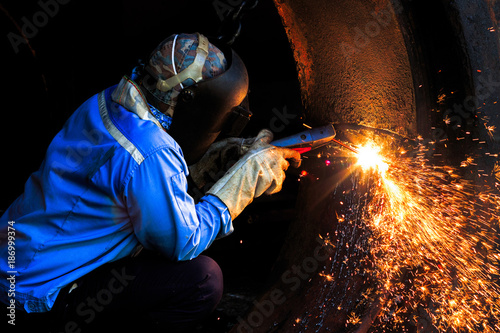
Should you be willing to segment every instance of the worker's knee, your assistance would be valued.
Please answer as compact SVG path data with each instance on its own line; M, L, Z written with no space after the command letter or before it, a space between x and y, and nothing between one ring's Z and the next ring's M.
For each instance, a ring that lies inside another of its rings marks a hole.
M169 299L169 306L159 311L154 311L150 314L159 329L168 328L168 332L187 332L198 323L202 321L212 313L222 298L223 288L223 279L221 269L215 261L205 256L199 256L184 265L184 279L178 290L179 292L175 300Z
M210 258L205 256L199 256L196 260L198 261L198 265L199 282L197 286L199 295L200 305L203 304L200 308L201 312L208 313L212 312L220 301L222 297L223 289L223 277L222 272L218 264Z

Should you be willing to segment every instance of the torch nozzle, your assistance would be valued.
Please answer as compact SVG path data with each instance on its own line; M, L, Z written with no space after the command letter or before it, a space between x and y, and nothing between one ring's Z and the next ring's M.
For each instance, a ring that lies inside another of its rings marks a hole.
M331 141L332 141L351 151L357 154L359 154L359 151L352 147L334 138L332 138Z

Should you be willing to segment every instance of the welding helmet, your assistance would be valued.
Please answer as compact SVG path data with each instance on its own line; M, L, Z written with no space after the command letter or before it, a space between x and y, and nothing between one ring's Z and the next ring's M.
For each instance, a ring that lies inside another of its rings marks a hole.
M142 70L135 78L143 90L155 116L181 147L188 166L199 160L219 135L238 136L252 115L247 106L248 76L246 68L242 61L232 49L214 46L204 35L197 33L172 35L159 44Z

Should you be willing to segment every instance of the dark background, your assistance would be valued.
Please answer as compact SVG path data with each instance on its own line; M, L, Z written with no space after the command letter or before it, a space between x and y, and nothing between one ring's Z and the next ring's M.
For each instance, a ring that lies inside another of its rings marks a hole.
M2 169L4 177L0 202L0 210L4 208L22 192L22 186L29 174L37 169L53 136L58 132L71 113L85 100L104 89L119 82L122 75L129 74L139 58L146 58L157 44L172 33L200 31L208 36L215 36L221 24L219 15L226 14L231 4L238 4L239 0L191 1L106 1L58 0L67 4L60 4L55 0L27 1L0 1L0 24L2 57L3 61L1 94L3 98L3 115L1 123L1 139L4 144ZM288 112L300 112L300 100L293 57L279 17L271 0L260 0L257 7L244 16L241 35L232 46L246 63L249 72L251 85L250 101L255 117L244 135L249 136L254 135L260 126L268 127L270 119L274 116L272 109L282 110L286 104ZM20 37L27 20L36 30L26 29L29 43L8 40L14 34ZM41 3L57 3L59 8L53 7L52 17L39 15L43 10Z
M24 184L30 174L39 168L49 143L75 109L88 98L106 88L117 83L124 74L129 74L139 58L146 58L159 42L173 33L198 31L208 36L216 36L221 24L221 17L241 1L236 0L196 1L144 1L48 0L30 1L0 1L0 22L2 65L1 95L2 99L1 137L2 147L0 210L4 210L22 193ZM296 180L292 174L285 185L285 190L278 195L258 200L235 221L236 232L231 236L215 243L208 253L220 263L225 275L226 295L216 316L230 316L217 321L217 332L226 329L249 304L254 296L264 288L269 273L280 248L290 219L294 216ZM254 136L262 127L268 127L278 111L297 114L275 137L287 135L299 129L303 119L295 64L281 20L271 0L263 0L243 17L241 34L232 46L247 65L250 79L250 106L254 116L242 136Z

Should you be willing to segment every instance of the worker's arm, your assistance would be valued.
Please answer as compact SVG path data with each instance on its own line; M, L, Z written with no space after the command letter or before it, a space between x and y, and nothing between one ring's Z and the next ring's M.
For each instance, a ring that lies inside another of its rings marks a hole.
M188 260L194 258L211 245L216 238L229 234L233 229L232 222L253 199L265 193L270 194L280 191L289 163L287 159L294 160L297 167L300 163L300 154L293 150L271 146L272 132L263 130L256 138L244 156L235 163L221 179L216 182L196 206L193 200L187 193L186 166L181 156L172 150L163 150L148 157L137 168L128 184L126 194L129 212L133 223L135 232L139 240L146 248L158 250L174 260Z
M232 224L231 217L225 204L215 196L210 195L203 197L196 205L187 192L186 166L181 154L170 149L164 149L148 157L137 167L127 185L124 193L135 232L138 239L145 248L158 251L173 260L188 260L196 257L207 248L216 238L229 234L232 230Z

